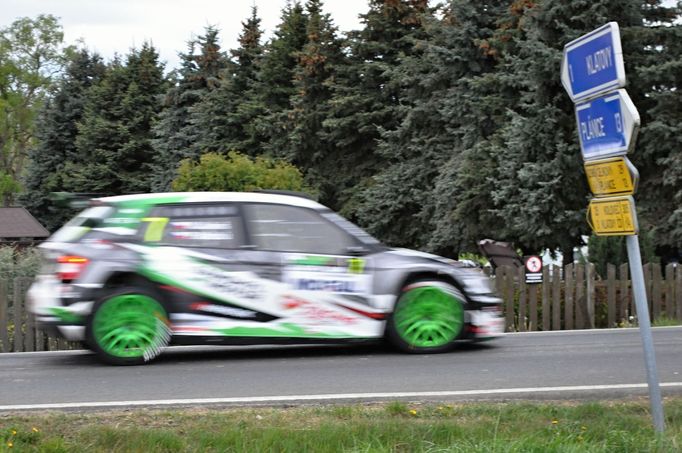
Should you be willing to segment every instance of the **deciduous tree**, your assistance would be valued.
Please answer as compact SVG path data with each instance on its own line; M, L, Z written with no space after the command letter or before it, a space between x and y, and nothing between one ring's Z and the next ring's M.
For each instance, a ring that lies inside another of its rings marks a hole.
M19 181L27 159L28 151L33 144L37 114L43 105L53 85L55 78L63 67L66 49L63 44L63 34L61 26L56 17L49 15L39 15L35 19L27 18L18 19L9 26L0 30L0 197L4 206L12 203L15 195L20 189Z

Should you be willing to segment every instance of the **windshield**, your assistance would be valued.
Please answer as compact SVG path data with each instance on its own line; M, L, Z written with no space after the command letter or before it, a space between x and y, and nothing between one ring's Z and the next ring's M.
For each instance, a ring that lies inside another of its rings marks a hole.
M323 216L356 238L366 245L381 245L380 241L379 241L359 227L341 216L331 211L321 213Z
M93 228L98 226L105 218L109 217L114 210L112 206L95 206L87 209L80 213L51 236L50 241L57 242L77 242L82 236Z

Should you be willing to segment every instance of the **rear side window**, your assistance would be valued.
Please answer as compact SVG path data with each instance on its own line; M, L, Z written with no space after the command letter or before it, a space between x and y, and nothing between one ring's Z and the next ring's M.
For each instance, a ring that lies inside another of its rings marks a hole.
M328 254L346 254L348 247L355 245L355 240L343 230L327 220L314 210L291 206L258 203L246 205L246 218L250 235L256 246L261 249L274 251Z
M92 229L100 226L104 220L112 215L115 210L113 206L94 206L83 211L67 223L61 228L53 234L50 240L56 242L76 242Z
M143 241L166 245L185 247L212 248L222 248L226 249L237 248L244 244L244 233L241 220L235 206L227 205L195 205L187 204L180 206L165 206L154 209L149 217L143 219L142 236Z

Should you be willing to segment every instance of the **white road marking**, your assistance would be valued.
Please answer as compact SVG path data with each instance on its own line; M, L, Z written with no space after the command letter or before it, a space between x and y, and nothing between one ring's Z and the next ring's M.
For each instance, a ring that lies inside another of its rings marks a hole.
M209 398L124 401L84 402L11 405L0 405L0 411L90 408L144 406L165 406L213 404L266 403L305 401L357 400L401 398L447 397L466 396L503 395L511 394L592 391L599 390L630 390L647 388L647 383L631 384L595 385L528 388L517 388L451 391L417 392L365 393L268 396L246 397ZM682 387L682 382L660 383L660 387Z

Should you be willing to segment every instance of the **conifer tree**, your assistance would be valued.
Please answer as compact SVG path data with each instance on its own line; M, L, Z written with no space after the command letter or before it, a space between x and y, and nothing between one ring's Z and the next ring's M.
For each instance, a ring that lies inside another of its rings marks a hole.
M64 74L57 84L55 93L43 109L36 125L36 146L30 150L24 183L25 189L19 201L51 231L63 224L71 214L61 206L55 206L51 200L50 193L64 191L64 163L77 158L76 144L77 124L82 119L87 92L90 87L99 83L105 71L105 66L98 54L90 54L87 50L82 49L71 56Z
M362 193L363 201L360 208L368 227L377 235L392 244L420 248L427 248L447 254L453 248L451 231L441 233L443 241L437 241L433 233L440 222L444 230L453 226L447 221L439 222L440 218L450 217L452 186L457 182L448 178L437 191L436 185L442 172L456 173L462 156L481 136L486 124L485 118L474 116L481 102L489 104L495 101L474 95L471 79L494 69L496 60L485 42L493 35L503 2L488 2L481 4L455 0L443 12L443 20L432 17L425 22L426 38L418 42L412 54L403 58L392 74L391 84L399 87L402 104L410 107L400 125L393 131L384 131L377 153L385 162L384 169L373 178L373 184ZM440 199L443 206L436 212L436 203Z
M282 12L281 21L274 33L274 37L266 46L266 51L258 75L260 83L259 90L263 101L270 111L282 111L288 109L290 98L294 93L294 70L297 65L297 53L301 51L307 40L307 17L303 7L299 1L288 2Z
M126 59L126 66L116 59L111 63L101 83L90 90L76 143L78 154L77 159L65 165L70 177L65 183L73 191L112 194L146 192L150 190L150 179L153 150L151 144L152 134L151 127L161 109L160 98L167 88L163 73L163 65L159 63L157 51L146 42L139 50L133 49Z
M232 150L239 150L252 155L256 154L260 148L259 138L254 129L253 120L265 113L255 88L258 68L263 49L261 42L262 31L260 27L260 20L254 5L250 17L242 24L243 28L239 38L239 47L230 51L232 57L229 65L221 71L220 83L214 90L210 90L192 110L194 122L203 132L199 143L201 149L216 152L226 152Z
M612 20L620 24L628 79L628 91L638 107L646 126L658 83L646 78L647 68L654 62L669 67L655 49L661 50L661 42L674 43L675 27L651 25L668 23L680 13L660 6L660 2L634 1L617 3L596 1L588 5L566 4L546 1L534 3L520 1L511 3L506 18L500 20L497 37L489 43L501 54L501 63L494 73L474 81L478 88L488 85L504 100L506 115L496 117L487 139L477 141L470 151L464 153L457 166L466 170L441 179L440 185L446 188L448 179L452 180L454 209L451 216L436 216L453 225L451 238L464 237L469 248L484 234L515 243L527 253L535 253L544 248L562 249L565 260L571 261L573 247L579 245L589 230L585 221L588 193L575 127L574 107L560 84L558 74L564 44ZM655 149L659 159L638 151L631 157L642 173L643 187L657 181L657 163L665 161L668 149L676 146L663 136L657 136ZM647 201L648 194L659 194L665 191L639 189L638 205L645 214L650 206L661 206L660 199ZM645 142L648 131L645 125L636 150ZM673 44L665 54L674 62L676 58ZM476 202L482 209L473 209L466 199ZM674 84L669 76L662 76L668 87ZM439 241L444 231L439 228L434 236ZM648 75L666 73L657 68ZM477 181L482 189L488 184L489 190L476 190ZM663 217L657 217L658 225L665 225ZM459 182L473 182L468 189ZM646 215L639 220L649 222ZM485 109L486 101L478 104Z
M291 100L297 91L294 85L295 72L298 62L298 56L307 41L307 28L308 18L304 8L298 0L288 2L282 12L281 21L274 33L274 38L265 45L265 52L258 70L258 81L253 88L256 98L264 110L253 122L251 126L253 133L257 135L261 144L260 152L265 153L278 157L282 157L282 151L287 145L288 122L287 113L291 107Z
M220 73L228 66L228 59L220 49L219 40L219 31L213 27L207 27L202 35L188 43L188 51L181 55L181 65L175 81L165 95L164 108L160 114L157 124L153 127L154 135L153 145L155 152L153 164L152 189L156 191L169 190L180 161L186 158L197 158L201 153L206 130L194 121L193 108L207 96L209 92L219 86Z
M425 36L422 16L429 11L428 0L370 0L368 12L362 15L363 29L349 33L347 51L350 60L335 76L332 84L333 98L330 103L331 109L324 123L326 134L325 140L333 145L337 151L335 161L338 168L333 183L339 195L326 201L349 217L360 219L356 200L352 199L368 181L371 176L386 165L376 151L382 130L390 131L396 129L407 111L407 106L403 104L400 87L391 76L401 60L413 54L415 42Z
M643 25L622 30L627 76L629 81L627 89L640 113L642 125L634 150L630 157L640 173L640 186L635 196L640 215L640 228L645 234L651 232L657 254L667 260L682 261L682 151L682 47L682 27L678 24L682 11L679 6L665 6L667 2L657 1L642 2L642 12L645 18ZM635 58L627 59L628 51Z
M279 153L307 173L307 179L311 185L320 188L321 202L334 202L336 189L333 183L338 172L337 161L338 153L335 153L334 144L325 139L323 128L323 120L328 116L330 107L329 103L332 95L330 86L336 72L344 61L341 46L341 41L337 36L337 31L329 14L323 12L322 0L309 0L306 4L306 10L308 15L307 40L301 51L297 53L298 64L294 71L294 84L295 92L290 100L291 106L284 117L287 123L282 126L286 128L286 143Z

